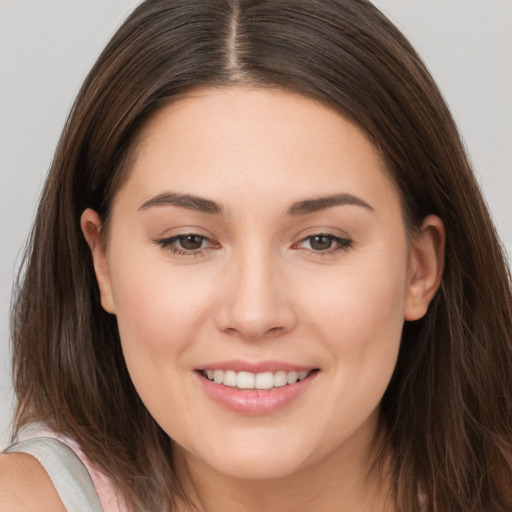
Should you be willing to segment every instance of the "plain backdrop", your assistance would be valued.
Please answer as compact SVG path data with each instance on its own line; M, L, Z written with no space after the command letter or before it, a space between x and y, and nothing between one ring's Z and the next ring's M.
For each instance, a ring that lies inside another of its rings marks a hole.
M8 316L13 279L33 217L38 198L59 134L78 88L95 59L110 37L139 0L0 0L0 447L8 442L12 405ZM486 198L508 252L512 254L512 176L511 172L512 146L512 1L505 0L374 0L376 4L394 21L418 49L441 88L458 123Z

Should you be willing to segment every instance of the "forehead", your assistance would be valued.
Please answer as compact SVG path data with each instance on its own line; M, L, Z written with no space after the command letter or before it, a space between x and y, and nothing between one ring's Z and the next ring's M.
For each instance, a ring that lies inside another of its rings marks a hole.
M379 153L362 130L335 111L318 102L284 90L232 87L223 89L213 88L197 90L161 109L148 121L138 137L137 149L126 184L136 191L140 199L168 190L184 193L190 192L222 201L227 192L239 194L250 189L252 197L296 200L300 193L311 197L340 191L350 193L365 183L380 191L395 194L394 186L385 170Z

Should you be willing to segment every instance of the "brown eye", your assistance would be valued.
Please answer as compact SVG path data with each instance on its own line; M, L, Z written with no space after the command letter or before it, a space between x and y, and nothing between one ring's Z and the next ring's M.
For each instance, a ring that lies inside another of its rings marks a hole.
M206 236L193 233L186 233L174 236L169 238L153 239L153 242L162 248L177 256L186 257L188 256L193 257L205 256L213 250L219 249L220 245L217 241L213 240Z
M197 250L202 248L203 243L205 239L205 237L199 235L192 234L188 235L183 235L178 237L177 240L182 249L189 251Z
M310 246L312 250L318 251L322 251L327 250L331 248L333 244L333 238L322 235L316 235L311 237L310 238Z
M306 237L293 247L296 248L302 248L318 254L330 254L342 250L348 250L353 244L352 240L346 238L342 238L331 234L325 234L320 233Z

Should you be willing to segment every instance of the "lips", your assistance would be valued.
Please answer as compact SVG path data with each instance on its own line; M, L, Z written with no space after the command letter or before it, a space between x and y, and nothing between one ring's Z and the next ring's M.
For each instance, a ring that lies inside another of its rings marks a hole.
M303 394L317 377L319 370L315 368L310 368L282 363L271 362L252 364L239 361L232 361L224 363L210 364L197 369L196 373L200 378L201 385L206 393L213 401L230 410L244 415L263 415L286 407Z

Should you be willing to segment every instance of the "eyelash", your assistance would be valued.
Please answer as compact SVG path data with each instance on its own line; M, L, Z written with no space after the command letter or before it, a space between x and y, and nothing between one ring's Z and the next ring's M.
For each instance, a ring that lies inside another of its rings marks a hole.
M205 256L220 247L219 244L212 243L211 239L205 236L194 233L185 233L171 237L159 239L153 239L154 243L163 248L178 256L185 257L192 257ZM335 247L330 247L324 250L318 250L303 248L307 252L316 256L324 256L331 255L339 251L347 251L354 245L351 239L339 237L328 233L316 233L309 235L292 245L292 249L300 249L302 244L315 238L324 238L335 244ZM195 250L187 250L183 248L179 248L176 244L188 237L195 237L201 240L201 246L203 242L210 242L212 246Z
M346 238L339 237L332 234L326 233L314 233L316 234L309 235L293 245L292 248L299 248L302 243L309 240L310 241L315 238L324 238L335 244L335 247L330 247L325 250L305 249L310 253L314 254L316 256L326 256L331 255L339 251L348 251L353 245L353 240Z
M187 250L183 248L180 249L176 244L180 242L180 239L184 239L188 237L195 237L201 239L201 244L206 241L212 242L211 239L205 236L194 233L185 233L168 238L156 239L152 239L156 244L168 250L173 254L184 257L194 257L207 255L207 254L219 247L213 247L216 244L212 243L212 247L200 248L199 250Z

